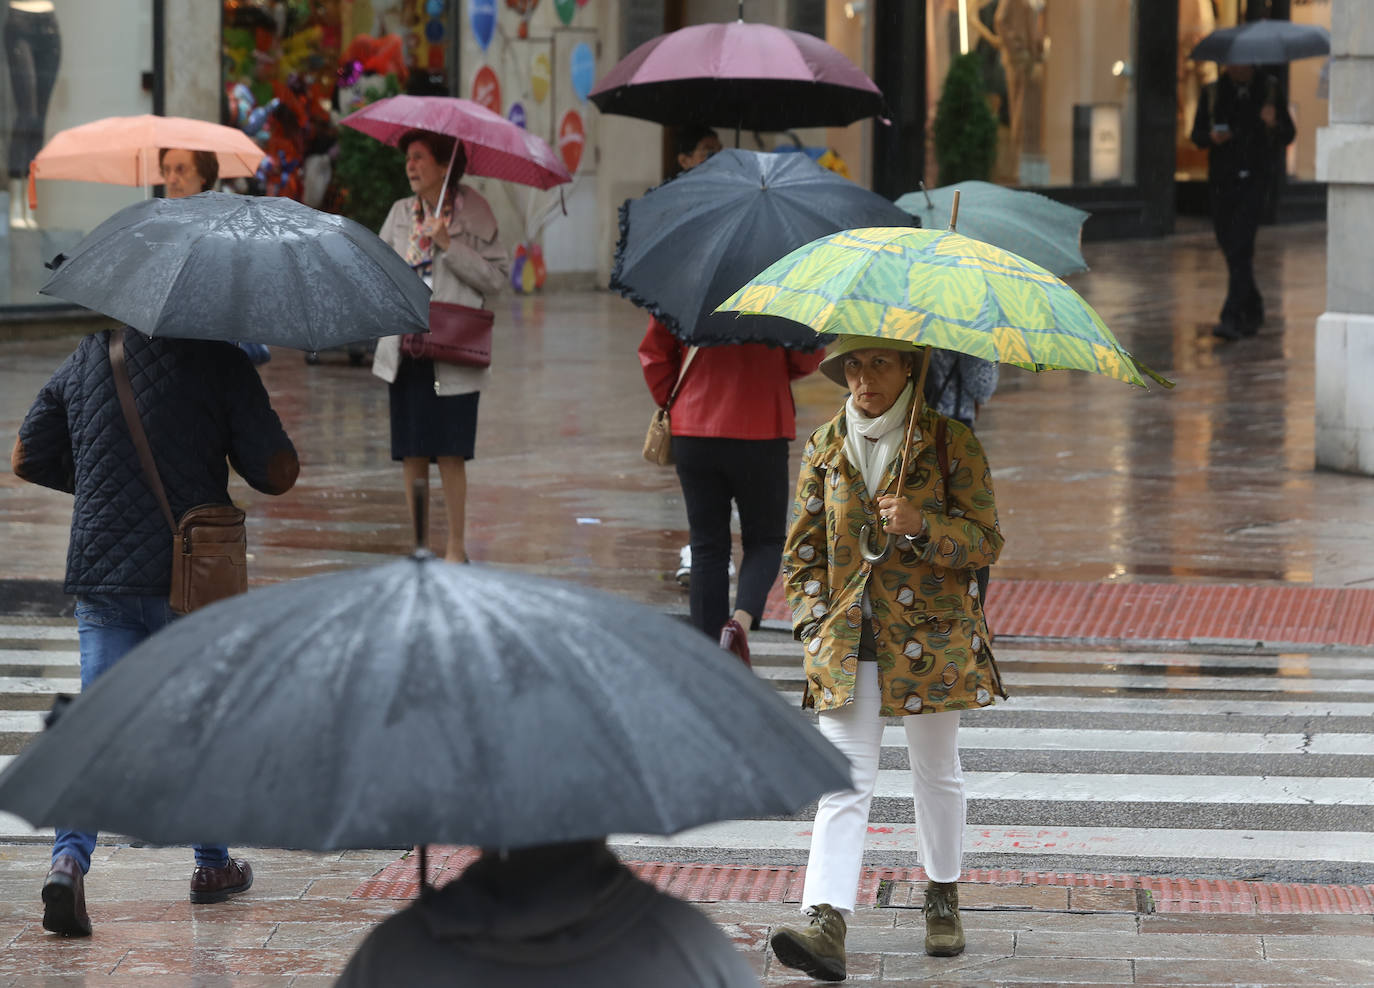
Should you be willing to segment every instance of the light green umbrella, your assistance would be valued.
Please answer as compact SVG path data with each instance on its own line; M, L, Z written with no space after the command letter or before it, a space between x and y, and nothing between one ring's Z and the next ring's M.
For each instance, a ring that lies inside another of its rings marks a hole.
M1174 385L1124 351L1098 315L1072 288L1043 268L1007 251L951 231L897 227L874 227L842 231L801 246L763 270L715 310L783 317L821 333L903 340L919 346L946 349L1031 370L1078 369L1145 386L1141 372L1169 388ZM870 549L868 525L859 533L862 556L877 565L890 555L894 541L889 534L881 550ZM904 478L921 403L914 400L896 478ZM914 393L920 396L929 359L922 361Z
M1143 386L1142 373L1170 388L1173 384L1143 365L1121 347L1099 316L1073 289L1045 269L1007 251L954 232L900 227L850 229L810 242L772 264L722 303L717 310L783 317L808 326L817 333L883 337L950 350L1031 370L1078 369Z
M1081 252L1081 230L1090 213L1038 194L980 181L967 181L929 190L922 189L902 196L895 201L898 207L921 220L921 227L936 228L944 226L951 212L955 196L960 195L959 232L1020 256L1060 277L1087 270L1088 266Z

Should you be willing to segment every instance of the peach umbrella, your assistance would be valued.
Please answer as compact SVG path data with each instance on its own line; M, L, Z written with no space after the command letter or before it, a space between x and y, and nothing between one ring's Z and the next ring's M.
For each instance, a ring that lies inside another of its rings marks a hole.
M222 179L254 175L265 154L245 133L234 128L190 118L143 115L130 117L109 117L58 132L31 161L28 184L30 209L37 206L35 179L88 181L149 188L160 181L158 153L163 147L216 152Z

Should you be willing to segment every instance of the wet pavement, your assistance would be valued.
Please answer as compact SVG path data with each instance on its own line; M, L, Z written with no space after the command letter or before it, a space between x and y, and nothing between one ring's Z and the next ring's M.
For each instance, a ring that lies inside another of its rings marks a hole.
M884 887L878 907L861 909L851 922L847 939L849 981L897 986L1110 985L1359 986L1374 983L1374 917L1296 909L1284 914L1171 913L1156 910L1151 896L1128 889L1079 887L1047 876L1043 884L963 884L960 903L969 946L959 958L930 958L922 952L921 882L895 881ZM185 900L191 857L186 849L99 848L86 889L95 933L90 939L64 940L41 931L35 903L48 849L16 845L0 849L0 987L94 985L301 988L330 985L372 927L406 902L364 895L370 877L397 858L397 852L318 854L283 851L249 851L255 870L255 888L228 903L196 906ZM737 946L767 986L812 985L812 981L777 965L765 945L773 928L799 922L795 904L707 898L697 904Z
M1179 386L1146 391L1076 373L1029 374L1009 367L978 425L994 469L1006 551L993 576L1006 580L1374 588L1374 481L1313 470L1313 324L1324 307L1324 225L1261 230L1257 267L1270 316L1257 338L1224 345L1208 334L1223 290L1224 270L1210 233L1200 229L1163 240L1084 245L1092 272L1071 279L1128 348ZM669 610L685 610L685 595L671 578L686 525L675 475L642 462L638 453L651 408L634 353L645 324L643 313L608 293L569 293L499 302L493 387L482 398L477 460L470 466L469 549L474 558L601 586ZM14 984L327 985L368 929L403 901L359 896L362 885L397 861L398 851L362 851L339 855L253 850L259 883L241 902L197 908L186 903L189 852L101 844L88 887L97 933L89 942L60 942L39 930L37 897L48 850L41 842L0 844L0 986ZM851 932L851 980L899 984L1374 984L1374 914L1335 915L1295 900L1291 915L1213 915L1201 894L1189 915L1161 914L1137 897L1091 897L1049 880L1038 886L991 880L968 891L970 946L964 957L937 961L921 954L912 882L895 882L884 907L861 911ZM386 386L336 353L315 367L280 349L262 374L304 461L301 481L288 496L267 499L238 484L233 494L249 507L254 581L266 582L384 560L411 547L398 467L388 459ZM1074 648L1068 655L1007 654L1018 700L985 722L987 729L1024 728L1118 729L1125 705L1156 726L1164 713L1186 719L1166 730L1288 737L1304 750L1312 736L1279 724L1264 678L1360 659L1260 655L1244 663L1169 654L1146 663ZM0 582L61 580L71 499L0 474ZM0 440L7 448L34 393L73 345L68 338L0 342ZM703 905L771 985L809 984L769 965L766 934L796 915L783 903L717 902ZM1142 750L1108 757L1086 748L1102 773L1202 774L1229 757L1243 776L1272 774L1259 753ZM831 416L842 396L819 377L797 385L800 434ZM1179 671L1201 678L1224 709L1192 705ZM1085 662L1105 678L1138 665L1141 682L1079 683ZM1309 696L1315 717L1334 703L1364 709L1370 695ZM1006 766L971 742L969 771L1002 771ZM1040 771L1081 771L1049 742ZM1367 738L1360 723L1323 724ZM1358 673L1330 677L1347 691ZM1072 697L1054 676L1074 679ZM432 543L443 544L439 512Z
M1374 587L1374 485L1366 478L1314 471L1313 325L1324 304L1324 225L1263 229L1256 264L1270 317L1257 337L1234 343L1217 342L1208 332L1223 289L1224 270L1210 234L1201 230L1160 240L1086 244L1091 272L1071 279L1130 350L1179 384L1173 391L1141 389L1076 372L1029 373L1004 367L1001 385L977 423L994 471L1006 550L994 576L1022 579L1227 582L1278 581L1329 587ZM634 353L646 320L631 304L606 292L499 299L492 388L482 395L477 458L470 466L469 549L474 558L596 584L659 605L680 606L684 597L670 578L687 531L674 473L645 464L638 454L651 409ZM397 466L389 461L386 386L336 353L312 368L294 351L278 350L262 373L303 461L300 483L286 497L268 498L239 485L233 493L249 507L254 581L269 581L365 563L405 551L411 543ZM6 536L6 578L61 579L70 499L20 483L6 472L0 476L0 521ZM70 338L0 343L0 441L7 449L33 394L70 348ZM842 395L818 375L796 386L800 435L832 415Z

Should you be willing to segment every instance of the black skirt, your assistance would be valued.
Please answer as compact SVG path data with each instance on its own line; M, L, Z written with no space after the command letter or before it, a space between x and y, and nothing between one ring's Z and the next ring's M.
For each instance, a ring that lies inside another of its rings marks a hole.
M404 458L454 456L469 459L474 458L479 392L442 397L435 393L434 363L429 360L418 360L402 356L396 379L390 386L391 458L398 461Z

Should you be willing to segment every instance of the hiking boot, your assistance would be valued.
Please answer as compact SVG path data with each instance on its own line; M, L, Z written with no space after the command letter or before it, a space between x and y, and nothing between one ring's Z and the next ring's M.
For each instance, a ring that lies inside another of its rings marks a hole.
M229 858L225 865L218 867L198 866L194 869L190 883L190 902L199 904L221 902L233 895L249 890L253 883L253 874L250 864L243 859Z
M52 863L41 892L44 909L42 925L45 930L69 937L83 937L92 935L92 925L87 912L84 894L84 874L75 858L67 854L61 854Z
M846 967L844 941L847 927L843 915L828 904L818 904L806 910L812 921L804 931L783 927L775 931L769 940L776 958L782 965L801 971L815 979L834 982L843 981L846 977Z
M926 927L924 950L929 956L946 957L958 955L965 949L965 938L958 910L958 900L957 883L952 882L946 883L930 881L926 887L923 911Z

